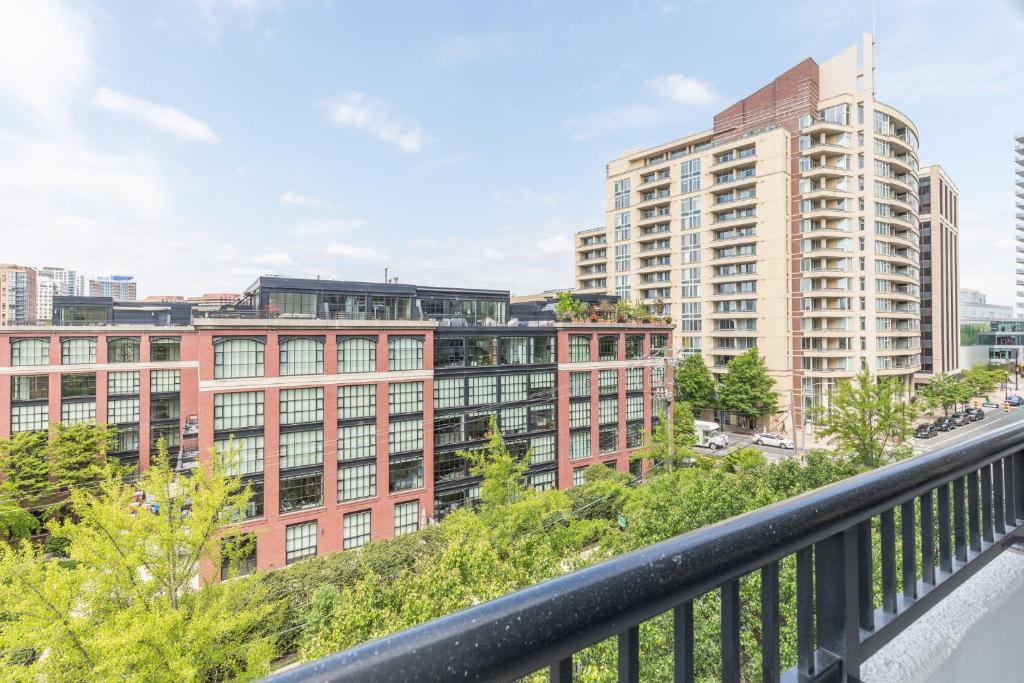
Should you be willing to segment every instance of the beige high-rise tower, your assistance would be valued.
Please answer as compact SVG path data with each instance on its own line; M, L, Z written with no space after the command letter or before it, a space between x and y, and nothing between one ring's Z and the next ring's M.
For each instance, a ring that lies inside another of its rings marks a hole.
M713 128L648 149L630 151L607 164L605 228L577 235L576 286L580 292L604 292L626 296L670 316L677 325L675 348L702 354L714 373L721 374L730 358L756 345L777 382L781 406L793 405L793 414L778 421L786 427L802 424L810 406L827 404L838 379L851 378L864 366L876 374L900 378L908 388L921 366L921 300L918 131L908 116L874 98L873 38L866 33L860 42L820 65L809 57L756 92L715 115Z

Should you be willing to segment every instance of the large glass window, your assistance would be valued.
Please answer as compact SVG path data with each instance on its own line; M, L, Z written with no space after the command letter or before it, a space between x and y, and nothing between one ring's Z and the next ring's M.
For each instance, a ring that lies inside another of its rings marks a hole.
M529 338L525 337L502 337L500 341L500 362L504 365L523 365L529 363Z
M423 412L423 382L403 382L399 383L390 383L389 388L389 414L392 415L419 412Z
M364 424L339 427L338 434L337 453L339 461L346 461L371 458L376 456L376 426L372 424Z
M530 407L530 425L531 431L543 431L555 428L555 409L554 405L548 404L547 405L533 406Z
M317 555L317 521L309 521L304 523L286 526L286 565Z
M323 422L323 387L310 387L312 388L286 389L280 392L280 424L285 425Z
M61 397L65 399L69 398L84 397L91 397L96 395L96 373L84 373L82 374L65 374L61 376Z
M532 488L539 492L550 490L554 488L556 484L556 471L549 471L536 473L528 475L528 485Z
M521 433L527 432L529 427L528 420L528 412L525 406L520 407L504 408L500 411L500 423L502 434L506 436Z
M176 419L180 417L180 398L177 396L164 396L166 397L152 398L150 404L151 420L165 420Z
M637 368L628 368L626 371L626 388L627 392L636 391L643 391L644 387L644 369L639 367Z
M279 492L280 505L279 509L280 513L284 513L321 506L323 502L323 471L317 471L280 477Z
M587 427L590 425L591 405L589 401L570 402L570 428Z
M14 376L11 379L11 401L23 401L44 400L48 399L48 375L36 375Z
M72 338L61 341L61 348L62 352L61 363L66 365L73 364L90 364L96 362L96 340L93 338Z
M61 421L67 424L73 424L82 422L95 421L96 415L96 403L94 399L87 401L67 401L62 403L62 412Z
M231 475L245 475L263 472L264 468L264 435L254 435L245 437L237 437L230 440L224 439L216 440L215 445L218 451L226 455L231 453L233 449L238 451L234 458L234 464L228 468Z
M575 398L590 397L590 378L591 372L571 372L569 377L570 393L570 397Z
M625 340L625 358L628 360L632 360L641 359L643 356L643 335L626 335Z
M360 547L370 542L371 538L371 510L357 512L345 514L343 518L343 549L351 549Z
M419 500L395 504L395 511L394 536L399 536L418 531L419 527Z
M663 357L667 354L668 346L668 334L650 334L651 357Z
M321 464L323 460L324 444L323 429L284 432L280 434L280 453L279 466L282 470Z
M350 385L340 386L338 390L338 419L346 419L369 418L374 417L376 413L376 385L367 384L365 385Z
M608 398L599 400L599 422L602 424L617 422L618 416L618 398Z
M180 370L176 369L170 370L155 370L151 371L151 393L163 393L176 392L180 391Z
M339 373L367 373L376 371L376 339L357 337L339 337L337 341L337 364Z
M108 395L138 395L140 390L140 371L112 371L107 374L108 386Z
M599 450L601 454L618 451L618 429L617 425L602 425L599 430Z
M122 398L120 399L109 399L107 403L107 421L112 424L138 423L140 416L140 402L138 398Z
M395 371L416 370L423 369L423 350L424 342L423 338L404 336L391 336L388 340L388 350L389 370Z
M249 392L225 393L214 394L214 429L218 431L262 427L264 423L264 396L262 391L253 391Z
M599 393L602 395L613 394L618 391L618 370L603 370L599 372Z
M389 492L394 492L419 488L423 486L423 457L419 456L396 458L389 461Z
M491 420L494 415L492 412L487 411L483 412L475 412L467 415L465 423L466 427L466 440L469 441L487 438L489 434Z
M257 560L256 535L251 534L241 534L225 539L222 544L221 565L220 577L222 581L234 577L252 574L256 570Z
M530 375L530 383L529 396L531 399L542 398L552 398L555 393L555 372L535 372Z
M494 403L497 401L497 378L493 376L484 376L480 377L468 377L468 405L480 405Z
M531 454L530 463L533 465L554 462L556 458L556 437L552 435L533 437L530 442Z
M122 337L118 338L109 338L107 343L108 363L136 363L140 361L140 349L141 343L139 337Z
M465 379L461 378L455 378L435 379L434 384L434 409L441 409L457 407L461 407L465 402Z
M138 451L140 440L139 426L125 426L118 427L114 443L111 447L112 453L124 453Z
M644 399L643 395L631 395L626 397L626 420L642 420L644 416Z
M392 421L389 425L389 453L394 454L422 450L423 446L423 419Z
M627 424L626 443L626 447L630 449L635 448L640 448L643 444L643 422L633 422Z
M280 376L287 376L321 374L324 372L324 343L321 339L309 338L281 338L280 343Z
M535 364L550 363L555 363L555 341L553 336L545 336L543 337L530 337L531 351L531 362Z
M48 365L49 342L45 339L20 339L11 341L11 362L12 366L25 366Z
M28 404L26 405L13 405L11 409L11 429L12 433L28 431L43 431L47 429L48 425L48 406L45 404Z
M463 415L451 415L449 416L436 417L434 423L434 442L435 446L453 445L464 441L463 430Z
M338 467L338 502L342 502L376 496L376 463L367 463L358 465Z
M280 314L292 316L314 316L316 311L316 294L308 292L292 292L270 291L268 295L268 312L275 314Z
M469 367L479 367L492 366L497 364L497 339L493 337L471 337L467 339Z
M618 335L601 335L598 340L599 361L612 361L618 359Z
M264 373L264 342L253 339L239 338L237 339L224 339L216 341L214 348L214 378L230 378L261 377Z
M463 338L455 338L435 337L434 344L434 368L461 367L465 365L465 343Z
M154 362L159 362L180 361L180 338L153 338L150 342L150 359Z
M586 362L590 360L590 337L581 335L570 335L569 340L569 362Z
M584 431L572 431L570 437L570 459L577 459L589 457L591 454L591 433L589 429Z
M517 374L515 375L503 375L501 378L501 390L502 402L508 402L523 401L527 400L529 391L529 376L524 374Z

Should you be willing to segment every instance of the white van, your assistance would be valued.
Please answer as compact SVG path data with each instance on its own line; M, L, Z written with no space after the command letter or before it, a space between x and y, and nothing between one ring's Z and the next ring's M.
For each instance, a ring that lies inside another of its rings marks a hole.
M699 420L695 420L695 425L696 445L709 448L714 451L728 446L730 442L728 436L722 432L721 426L717 423Z

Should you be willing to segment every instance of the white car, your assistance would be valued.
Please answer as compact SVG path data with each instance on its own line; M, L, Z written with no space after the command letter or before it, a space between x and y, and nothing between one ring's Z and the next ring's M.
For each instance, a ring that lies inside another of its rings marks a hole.
M793 449L794 445L793 441L789 439L773 433L761 433L754 436L754 444L759 445L772 446L787 449Z

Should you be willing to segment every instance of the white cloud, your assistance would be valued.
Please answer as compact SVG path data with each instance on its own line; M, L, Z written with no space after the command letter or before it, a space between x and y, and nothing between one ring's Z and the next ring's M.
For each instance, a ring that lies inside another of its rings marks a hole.
M207 123L170 106L157 104L105 87L97 88L91 103L98 108L123 114L141 123L184 139L189 139L209 143L219 142L220 138Z
M453 36L442 43L438 51L438 61L442 64L450 64L462 61L470 61L496 54L508 52L516 45L510 35L503 33L494 33L478 36Z
M314 236L335 235L347 232L365 226L365 221L359 218L349 218L351 219L331 220L311 220L300 223L290 228L287 232L294 236Z
M278 201L284 204L304 206L323 207L327 207L334 204L330 200L307 195L291 191L285 191L278 196Z
M426 139L421 128L413 119L393 113L389 105L381 100L356 92L349 92L327 103L328 117L337 124L351 126L365 131L379 139L394 145L404 152L417 152L421 150Z
M568 252L572 251L573 245L569 237L562 235L557 235L539 240L536 244L537 249L540 253L545 254Z
M654 77L646 82L647 87L660 97L675 104L692 105L705 105L716 101L719 97L713 87L708 83L680 74L665 74Z
M288 254L282 253L266 253L253 255L249 260L256 265L278 267L292 264L294 261Z
M326 251L329 255L340 256L356 260L380 261L384 260L385 256L383 252L371 248L361 247L340 243L332 243L327 246Z
M85 17L54 0L33 0L29 2L0 2L0 100L10 99L29 115L32 122L52 127L68 126L70 102L87 83L93 71L93 64L90 53L91 26Z

